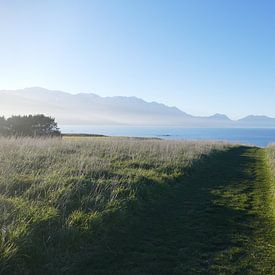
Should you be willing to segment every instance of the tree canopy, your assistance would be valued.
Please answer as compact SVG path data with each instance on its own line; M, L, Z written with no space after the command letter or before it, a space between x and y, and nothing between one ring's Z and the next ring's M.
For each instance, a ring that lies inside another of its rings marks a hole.
M0 135L4 135L9 136L9 135L20 136L56 136L61 134L57 125L54 118L46 116L42 114L37 115L13 116L6 119L4 117L0 117Z

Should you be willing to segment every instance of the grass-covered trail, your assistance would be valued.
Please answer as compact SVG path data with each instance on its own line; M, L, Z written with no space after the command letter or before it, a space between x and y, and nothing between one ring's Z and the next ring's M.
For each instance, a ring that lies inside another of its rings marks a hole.
M142 215L138 213L133 218L137 220L124 231L116 236L115 242L110 244L110 254L117 253L116 257L112 257L102 262L109 263L106 269L125 274L271 274L275 274L275 266L274 217L272 213L271 189L272 185L268 172L264 149L245 147L238 147L219 153L202 161L197 167L193 167L187 176L180 178L178 184L173 183L170 187L160 192L158 200L147 206ZM104 272L104 268L99 264L98 268Z
M182 189L181 197L175 202L177 210L178 219L173 219L174 227L179 229L176 234L171 233L167 241L176 240L178 249L177 257L190 264L183 264L186 272L201 272L251 274L275 274L275 241L274 207L272 197L274 190L267 166L264 149L239 147L219 154L202 164L197 173L192 173L193 176L186 180L187 184ZM184 253L180 253L182 247Z

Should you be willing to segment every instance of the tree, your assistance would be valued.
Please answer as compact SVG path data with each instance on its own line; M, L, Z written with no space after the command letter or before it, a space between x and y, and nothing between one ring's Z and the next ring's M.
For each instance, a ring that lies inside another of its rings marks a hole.
M4 118L0 118L0 134L5 134L18 136L57 136L61 134L57 125L54 118L48 117L42 114L38 115L18 116L13 116L5 120ZM2 127L4 129L1 131Z
M60 132L56 122L54 118L48 117L42 114L40 115L32 116L30 120L31 120L31 123L32 127L31 127L33 135L36 136L45 136L43 135L49 136L53 136L60 135Z
M9 131L9 128L6 120L5 117L0 117L0 135L7 135Z

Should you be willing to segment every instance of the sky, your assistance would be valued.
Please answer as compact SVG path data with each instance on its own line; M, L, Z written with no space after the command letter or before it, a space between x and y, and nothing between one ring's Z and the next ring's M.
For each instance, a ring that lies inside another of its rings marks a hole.
M32 0L0 0L0 89L16 89L36 86L73 93L90 92L103 96L136 96L149 101L155 101L178 107L188 113L195 115L210 115L216 113L224 113L235 119L250 114L261 114L275 117L275 1L271 0L111 0L46 0L42 1Z

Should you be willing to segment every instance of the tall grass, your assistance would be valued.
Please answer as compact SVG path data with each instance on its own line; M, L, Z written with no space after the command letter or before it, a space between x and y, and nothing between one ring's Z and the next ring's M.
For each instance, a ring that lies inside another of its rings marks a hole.
M272 144L271 144L266 148L267 156L269 164L271 171L271 175L273 184L271 185L270 190L270 197L269 195L270 200L270 204L269 204L271 208L270 212L274 221L274 228L275 226L275 143L274 143ZM274 233L275 235L275 232Z
M0 138L0 273L15 274L29 274L33 272L46 273L65 273L71 271L76 262L80 262L83 251L94 250L95 258L104 244L104 238L109 238L110 231L106 228L117 225L121 220L125 221L126 209L133 208L133 216L144 200L150 200L153 196L151 186L164 186L173 182L187 172L189 167L204 156L219 150L226 150L228 144L205 142L182 142L155 140L142 140L127 138L109 138L67 139Z

